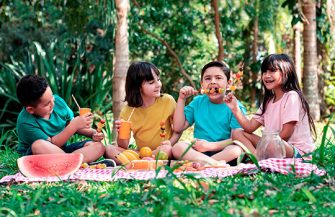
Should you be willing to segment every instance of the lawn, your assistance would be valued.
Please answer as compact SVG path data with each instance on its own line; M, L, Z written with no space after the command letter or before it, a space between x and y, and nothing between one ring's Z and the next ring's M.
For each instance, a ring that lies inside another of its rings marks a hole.
M314 156L315 163L327 171L327 175L320 177L313 175L303 178L296 177L292 174L286 175L260 172L255 175L249 176L238 175L221 179L211 179L177 178L170 176L164 179L155 179L148 181L131 181L121 180L113 182L96 182L90 181L22 184L14 183L9 183L0 186L0 197L1 203L0 216L131 216L270 216L330 216L335 215L335 159L334 136L333 131L329 127L326 141L322 141L322 135L318 140L319 147ZM16 160L17 156L12 149L2 147L0 154L0 176L17 173ZM186 132L182 139L186 139L191 136L190 132ZM1 141L3 145L8 142L3 135ZM13 134L4 136L13 139ZM317 128L322 130L322 125Z

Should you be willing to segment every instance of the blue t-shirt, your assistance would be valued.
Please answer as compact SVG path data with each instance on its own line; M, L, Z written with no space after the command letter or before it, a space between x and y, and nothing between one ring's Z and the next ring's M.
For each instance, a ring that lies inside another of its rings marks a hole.
M58 134L63 131L69 121L73 119L74 117L73 111L68 107L66 103L60 96L54 95L55 100L54 103L54 107L49 119L45 119L31 114L27 112L25 108L23 108L18 117L17 122L17 130L18 134L19 142L17 150L20 155L25 155L30 147L31 147L32 143L39 139L45 140Z
M231 138L231 129L241 128L241 127L230 109L225 103L219 104L215 104L210 101L208 95L200 95L195 97L189 105L185 107L184 111L186 119L190 125L194 125L194 138L206 140L210 142L215 142L220 141ZM244 114L247 112L245 108L239 101L238 103L239 107Z

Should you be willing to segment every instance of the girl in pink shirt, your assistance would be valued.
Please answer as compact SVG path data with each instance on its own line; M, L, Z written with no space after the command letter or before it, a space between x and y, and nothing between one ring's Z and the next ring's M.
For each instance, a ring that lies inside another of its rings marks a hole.
M228 94L225 99L227 105L232 111L238 121L244 130L237 132L233 135L233 139L240 140L254 155L256 146L260 141L260 137L252 133L262 125L265 131L274 131L279 132L279 136L284 140L286 152L286 157L290 158L295 157L300 157L305 154L312 152L315 148L311 134L311 131L316 136L314 123L311 117L308 104L304 97L300 87L298 81L294 65L291 59L285 54L273 54L266 57L261 64L262 80L262 86L264 90L264 98L261 106L251 120L247 119L242 113L238 107L236 98L232 94Z

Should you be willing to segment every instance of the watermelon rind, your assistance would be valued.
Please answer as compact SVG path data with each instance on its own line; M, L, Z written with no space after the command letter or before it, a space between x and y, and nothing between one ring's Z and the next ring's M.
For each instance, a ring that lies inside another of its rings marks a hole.
M31 155L22 157L17 160L18 168L22 175L29 178L33 178L52 177L69 176L76 172L80 167L82 163L83 159L83 154L79 153L72 153L68 154L64 153L60 153L56 154L51 154Z

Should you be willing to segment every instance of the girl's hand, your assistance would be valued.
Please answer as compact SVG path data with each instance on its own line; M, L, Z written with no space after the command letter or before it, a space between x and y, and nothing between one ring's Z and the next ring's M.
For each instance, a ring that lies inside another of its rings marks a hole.
M186 86L182 88L181 87L179 94L179 98L183 100L189 97L190 96L195 95L199 92L192 87L190 86Z
M200 139L196 139L195 144L191 147L194 149L199 152L205 152L210 150L209 147L210 145L208 141Z
M232 93L228 93L224 98L224 100L227 106L233 111L237 109L238 107L237 99L236 98Z
M163 141L159 144L162 145L167 145L171 146L171 141L170 140L167 140Z
M93 141L98 142L102 141L104 138L104 134L101 132L96 132L94 133L93 133L92 137Z
M82 116L78 116L71 120L70 124L77 130L82 129L86 129L91 128L92 123L93 115L92 113L88 113Z

